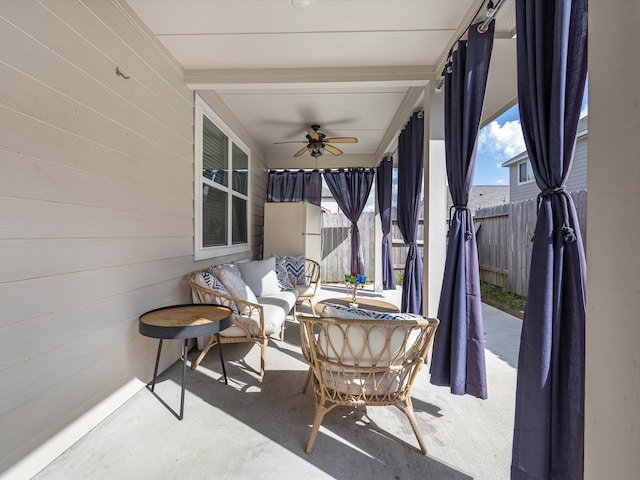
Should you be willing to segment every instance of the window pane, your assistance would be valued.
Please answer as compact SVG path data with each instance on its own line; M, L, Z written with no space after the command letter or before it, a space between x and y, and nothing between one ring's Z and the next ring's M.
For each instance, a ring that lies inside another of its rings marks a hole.
M520 183L529 181L534 179L533 170L532 172L532 167L529 161L518 164L519 172L519 181Z
M234 196L232 199L232 240L233 244L238 244L247 243L248 239L247 212L247 204L246 200Z
M203 114L203 158L202 175L207 178L222 185L228 186L228 137L219 129Z
M225 245L227 244L227 193L217 188L205 184L203 187L202 232L202 246L207 247Z
M247 187L248 177L248 155L240 149L236 144L233 144L232 149L232 158L233 180L232 184L233 190L246 195L248 191Z

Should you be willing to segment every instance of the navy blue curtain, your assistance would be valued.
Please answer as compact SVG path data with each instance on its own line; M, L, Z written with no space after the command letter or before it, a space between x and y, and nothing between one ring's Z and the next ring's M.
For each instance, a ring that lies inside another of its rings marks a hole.
M364 274L364 265L360 252L360 237L357 222L365 206L371 190L375 173L373 169L355 168L347 170L341 169L335 171L325 170L324 177L328 187L341 210L352 223L351 232L351 272Z
M445 74L445 147L448 182L453 204L450 214L447 254L438 315L440 323L434 342L431 370L431 383L450 387L453 394L469 394L483 399L487 398L486 372L485 365L483 323L476 238L471 213L467 206L475 169L477 137L483 106L494 35L494 23L490 22L487 32L479 33L476 25L470 25L468 32L468 41L461 41L451 57L451 72Z
M420 208L420 194L422 185L423 165L424 125L423 113L414 113L406 126L399 135L398 142L398 197L397 201L398 225L405 244L409 245L404 272L401 312L422 314L422 306L423 264L421 252L416 243Z
M382 283L385 290L396 289L395 277L391 255L391 244L389 235L391 230L392 190L393 161L392 157L387 157L382 160L377 168L377 175L376 179L378 206L381 218L381 226L383 235L382 242L382 269L383 279Z
M587 0L516 0L518 91L521 121L525 141L537 184L541 192L538 198L539 211L534 235L528 295L524 317L517 376L516 404L511 473L513 479L583 479L584 435L584 367L586 262L574 204L564 185L571 168L587 69Z
M285 170L283 171L270 171L268 175L267 196L267 202L296 202L305 201L319 206L321 205L322 185L322 178L321 174L318 170L310 171L304 171L302 170L293 172Z

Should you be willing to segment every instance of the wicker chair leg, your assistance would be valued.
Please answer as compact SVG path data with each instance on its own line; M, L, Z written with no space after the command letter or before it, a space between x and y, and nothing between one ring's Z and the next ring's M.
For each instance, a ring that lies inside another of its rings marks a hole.
M208 352L217 342L216 337L215 335L211 335L209 341L206 345L205 347L197 358L191 365L191 369L194 370L197 368Z
M422 455L427 455L427 450L416 420L413 408L410 400L406 402L406 406L402 407L398 406L405 414L408 418L415 435L419 444Z
M266 361L266 354L267 350L268 338L264 338L261 344L261 348L260 369L260 377L264 376L265 367Z
M312 377L312 373L313 373L311 366L308 370L305 381L303 387L301 394L302 392L302 394L306 393L308 386Z
M330 409L325 408L323 405L316 403L315 410L315 414L314 423L312 429L306 449L306 453L310 454L312 450L322 421L324 416Z

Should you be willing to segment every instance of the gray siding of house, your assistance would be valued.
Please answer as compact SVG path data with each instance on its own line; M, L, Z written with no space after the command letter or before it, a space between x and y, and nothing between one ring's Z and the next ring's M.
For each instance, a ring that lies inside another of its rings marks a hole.
M587 136L583 135L577 141L572 168L566 183L566 187L570 192L582 190L586 190L587 186ZM527 200L536 197L540 191L535 181L519 185L518 182L518 163L509 166L510 188L510 198L512 202Z
M150 40L125 3L104 1L33 1L0 1L0 266L0 386L0 477L29 478L149 382L158 342L137 334L138 315L150 309L191 300L183 274L219 259L195 263L193 241L193 159L194 93L185 87L182 72L162 49ZM263 157L214 97L206 97L216 111L253 150L251 255L259 254L262 232L262 208L266 179ZM179 358L180 341L169 341L162 352L162 370ZM116 76L116 66L130 78Z

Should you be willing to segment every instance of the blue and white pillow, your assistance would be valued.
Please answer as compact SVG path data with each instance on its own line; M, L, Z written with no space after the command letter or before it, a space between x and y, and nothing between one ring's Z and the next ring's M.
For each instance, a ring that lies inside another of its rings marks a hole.
M284 256L280 257L276 256L276 263L281 262L285 265L287 272L295 277L296 277L297 285L298 286L306 285L305 266L305 257L302 255L298 256Z
M199 276L196 277L196 283L203 288L207 288L211 290L215 293L217 293L228 296L232 296L228 289L224 286L221 281L209 272L201 272ZM238 309L235 302L225 300L221 302L218 298L216 301L224 306L231 308L234 314L238 314Z
M293 290L294 287L285 264L284 260L280 257L276 257L275 270L277 278L278 285L281 291Z
M372 319L395 320L406 320L423 319L424 317L418 314L404 313L386 313L370 311L358 309L353 309L339 305L326 305L322 311L322 317L327 317L347 319Z

